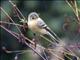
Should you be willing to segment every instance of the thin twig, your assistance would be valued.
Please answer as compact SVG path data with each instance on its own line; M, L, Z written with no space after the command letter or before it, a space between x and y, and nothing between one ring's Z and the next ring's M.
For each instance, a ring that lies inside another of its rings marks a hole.
M43 52L43 53L46 59L47 60L49 60L47 55L46 54L44 49Z
M67 4L71 7L76 17L77 17L77 20L79 25L80 24L80 18L79 18L79 14L78 13L79 11L78 7L77 7L77 4L76 1L74 0L74 4L72 3L73 5L72 5L68 2L68 0L66 0ZM73 5L74 5L74 6Z
M30 48L37 54L44 60L47 60L39 53L27 43L26 42L24 39L24 43Z
M1 7L0 6L1 9L7 16L13 23L15 23L12 18L7 14L9 13L5 13L7 12ZM22 34L19 28L16 26L18 30L20 33L21 34Z
M1 24L0 27L1 27L12 35L16 38L19 39L18 37L9 30L3 26Z
M76 15L79 22L80 24L80 20L78 12L77 1L75 1L75 5Z
M20 12L20 10L17 8L17 6L10 0L9 1L15 9L15 10L19 18L21 20L20 16L19 16L19 14L22 16L22 19L24 19L25 20L25 18L24 15ZM18 14L17 11L20 13ZM16 10L17 10L17 11Z
M40 54L33 48L24 40L24 43L30 48L37 54L38 54L42 59L47 60ZM0 26L8 32L19 40L19 37L18 37L12 33L12 32L5 28L6 27ZM13 51L7 51L9 53Z
M7 24L16 25L20 27L25 27L25 26L15 23L6 22L4 21L0 21L0 24Z
M53 52L49 50L50 53L54 56L62 60L65 60Z

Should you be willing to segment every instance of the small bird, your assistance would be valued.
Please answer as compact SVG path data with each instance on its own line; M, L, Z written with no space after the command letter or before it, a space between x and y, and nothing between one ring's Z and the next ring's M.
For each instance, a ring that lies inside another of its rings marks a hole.
M58 43L59 38L58 37L46 24L39 16L36 12L31 12L28 16L28 26L30 30L31 28L32 32L37 33L42 35L46 35L44 34L51 36L52 39Z

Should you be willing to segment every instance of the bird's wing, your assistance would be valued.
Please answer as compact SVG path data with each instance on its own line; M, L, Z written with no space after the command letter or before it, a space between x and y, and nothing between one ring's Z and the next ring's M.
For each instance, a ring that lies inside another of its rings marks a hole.
M37 20L37 25L40 29L41 28L47 27L46 23L40 18Z
M38 19L37 24L37 26L41 28L46 30L47 32L46 33L52 37L52 38L56 40L60 40L58 36L50 29L42 19Z

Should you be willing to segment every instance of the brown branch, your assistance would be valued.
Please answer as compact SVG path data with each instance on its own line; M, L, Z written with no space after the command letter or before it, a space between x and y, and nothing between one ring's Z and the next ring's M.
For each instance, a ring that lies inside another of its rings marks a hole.
M0 8L7 16L14 24L15 22L13 20L8 14L1 6ZM22 34L19 28L16 26L18 30L20 33L21 34Z
M66 0L66 2L72 9L76 17L77 17L78 24L80 25L79 9L78 10L77 1L74 0L74 3L71 0L70 2L68 0ZM70 3L71 2L71 3Z
M0 21L0 24L7 24L16 25L20 27L27 28L27 26L24 26L16 23L12 23L3 21Z
M24 15L20 11L17 7L11 0L8 1L11 3L11 5L14 7L15 11L16 12L19 19L21 20L21 19L27 20L25 19ZM19 14L22 16L20 17ZM18 13L19 13L19 14ZM22 17L22 18L21 18Z

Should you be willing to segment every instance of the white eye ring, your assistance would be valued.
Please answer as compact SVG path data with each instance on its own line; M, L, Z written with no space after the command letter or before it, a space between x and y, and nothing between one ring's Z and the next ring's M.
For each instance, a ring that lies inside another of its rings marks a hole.
M28 17L28 21L31 20L33 20L39 18L39 15L35 12L33 12L29 14Z
M36 15L31 15L31 19L37 19L39 17Z
M31 17L31 19L37 19L35 17Z

